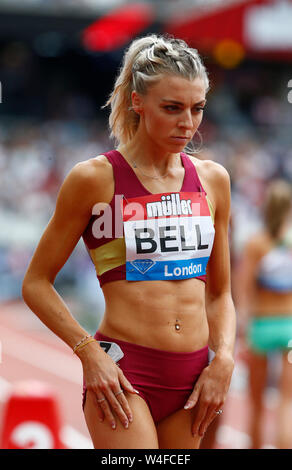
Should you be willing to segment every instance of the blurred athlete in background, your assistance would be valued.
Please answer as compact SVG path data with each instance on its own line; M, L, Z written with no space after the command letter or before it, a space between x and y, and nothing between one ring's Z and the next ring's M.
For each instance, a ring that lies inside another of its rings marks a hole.
M251 404L251 428L252 448L260 448L263 442L262 437L263 424L264 392L267 384L268 358L269 354L278 351L282 351L282 370L278 387L279 393L279 402L277 418L277 438L276 447L281 448L292 448L292 419L291 410L292 388L292 366L288 359L289 343L291 349L292 331L292 246L291 217L292 195L291 187L287 182L280 180L274 180L267 189L266 198L263 209L263 218L264 226L261 232L252 236L246 244L239 276L239 298L240 326L241 335L246 333L248 352L249 384Z

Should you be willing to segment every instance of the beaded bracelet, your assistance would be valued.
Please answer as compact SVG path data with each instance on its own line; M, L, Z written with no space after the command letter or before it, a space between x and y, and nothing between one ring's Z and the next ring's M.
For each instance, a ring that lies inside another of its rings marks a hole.
M77 346L73 352L74 353L76 353L77 350L80 349L86 345L92 342L96 342L96 340L95 339L91 337L91 338L86 341L85 341L78 346Z
M83 343L86 339L93 337L91 335L87 335L85 336L75 345L73 349L73 354L76 350L78 346L79 348L79 344L80 346L82 342Z

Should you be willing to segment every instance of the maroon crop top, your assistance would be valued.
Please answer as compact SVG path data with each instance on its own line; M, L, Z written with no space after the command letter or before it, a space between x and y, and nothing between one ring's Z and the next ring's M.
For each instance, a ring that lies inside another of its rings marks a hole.
M132 198L140 196L152 195L142 184L131 167L119 151L113 150L104 154L111 164L113 168L115 187L114 195L108 207L102 211L93 209L92 215L85 230L82 235L86 248L95 267L97 276L101 286L108 282L126 279L126 248L123 229L122 214L120 207L122 198ZM188 156L181 152L181 160L185 170L185 174L180 192L202 192L206 194L201 184L195 167ZM196 276L196 278L206 282L206 275ZM207 202L212 216L213 211L209 201Z

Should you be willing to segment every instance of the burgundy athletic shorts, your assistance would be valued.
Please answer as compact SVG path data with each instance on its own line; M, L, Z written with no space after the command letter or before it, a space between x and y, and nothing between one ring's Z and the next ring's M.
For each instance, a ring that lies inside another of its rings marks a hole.
M139 395L145 400L156 423L178 410L183 408L188 398L191 393L198 378L202 371L208 364L208 346L192 352L174 352L155 349L108 337L98 332L94 336L96 340L103 341L109 341L117 343L123 351L124 357L117 362L126 377L135 389L139 391ZM84 381L83 392L83 400L82 404L84 409L86 394L86 385Z

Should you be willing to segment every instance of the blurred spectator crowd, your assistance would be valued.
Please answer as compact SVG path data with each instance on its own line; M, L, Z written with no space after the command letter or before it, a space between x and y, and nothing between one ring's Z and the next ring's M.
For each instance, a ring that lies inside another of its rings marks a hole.
M2 124L0 134L0 227L0 302L21 298L21 285L24 273L39 239L53 213L59 188L66 175L77 162L97 155L103 150L109 147L106 128L96 121L89 123L73 121L48 121L39 122L26 120L13 120ZM56 279L56 288L61 290L64 295L78 295L80 302L85 304L84 308L91 310L93 305L102 301L97 285L91 286L96 282L94 269L81 240L76 247L72 255Z

